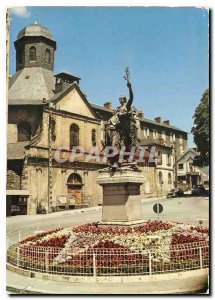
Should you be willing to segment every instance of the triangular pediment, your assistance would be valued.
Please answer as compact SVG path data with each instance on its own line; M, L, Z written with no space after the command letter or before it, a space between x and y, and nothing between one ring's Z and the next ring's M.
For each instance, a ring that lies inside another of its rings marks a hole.
M65 93L62 93L59 98L55 99L54 101L56 105L56 109L72 113L79 115L84 116L91 118L96 118L95 114L93 110L88 102L86 98L82 93L79 88L76 84L74 84L66 90Z
M193 162L194 157L197 155L198 155L198 153L192 149L189 149L179 158L178 163L182 163L186 161L189 162Z

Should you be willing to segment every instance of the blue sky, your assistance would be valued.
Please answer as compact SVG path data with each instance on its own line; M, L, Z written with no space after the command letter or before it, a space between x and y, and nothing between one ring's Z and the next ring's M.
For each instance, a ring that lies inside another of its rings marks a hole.
M118 105L118 98L120 94L128 95L127 87L123 75L125 67L129 66L131 74L131 81L134 92L134 103L137 108L143 111L146 118L154 119L154 117L161 116L163 120L170 119L171 124L189 132L193 124L192 117L203 93L209 85L208 46L208 12L199 8L129 7L28 7L23 14L13 13L11 24L10 73L15 74L15 50L13 44L19 31L25 26L37 20L40 24L49 28L57 42L57 49L55 53L55 72L66 71L70 72L81 78L80 86L90 102L101 104L110 100L114 106ZM189 134L190 146L193 146L192 135Z

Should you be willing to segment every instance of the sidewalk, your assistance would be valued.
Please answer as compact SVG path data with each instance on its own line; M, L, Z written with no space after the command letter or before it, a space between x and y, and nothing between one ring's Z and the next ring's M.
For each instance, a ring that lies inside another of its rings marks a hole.
M38 279L26 277L13 272L7 270L7 288L6 286L7 291L17 294L93 294L97 293L108 294L114 293L113 289L113 284L111 284L111 289L109 284L99 284L98 289L95 284L87 283L73 283L59 282L47 280ZM123 285L123 288L121 288L117 285L119 291L126 294L129 291L126 291L126 285Z
M112 283L110 289L110 285L106 284L99 284L99 291L95 286L95 284L87 283L71 283L59 282L47 280L38 279L26 277L13 272L7 270L7 288L6 286L7 291L17 294L94 294L96 293L109 294L114 291L112 289ZM121 291L121 289L120 293L126 293L129 291L123 292L123 290L126 290L126 284Z
M46 215L49 216L56 216L71 215L85 212L90 211L97 211L102 209L102 206L92 206L94 207L81 208L69 210L59 211L61 212L54 212Z
M45 215L45 218L50 218L55 217L72 215L81 213L89 211L98 211L102 209L102 206L93 206L95 207L82 208L70 210L65 210L58 212L54 212L47 214L26 215L18 215L14 217L14 216L7 217L7 221L8 219L11 224L14 221L16 224L17 220L25 218L32 218L32 216L39 220L44 218Z
M162 274L147 276L140 276L138 282L126 282L130 278L125 279L125 282L115 282L111 281L106 283L96 282L62 282L26 277L7 270L7 285L6 289L8 293L15 294L58 294L64 295L68 294L83 295L83 294L88 295L102 294L106 295L129 294L141 295L148 294L180 294L205 293L208 280L208 269L197 270L199 271L194 270L186 272ZM202 290L204 286L204 293Z

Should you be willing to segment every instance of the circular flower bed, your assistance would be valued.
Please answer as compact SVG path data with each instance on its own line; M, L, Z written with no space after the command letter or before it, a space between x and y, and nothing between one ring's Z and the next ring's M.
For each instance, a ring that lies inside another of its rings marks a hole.
M132 227L121 227L113 226L101 227L96 223L86 224L72 228L60 228L32 236L22 241L15 247L11 247L8 252L8 259L12 264L17 264L23 268L38 270L44 272L65 274L72 275L82 275L105 274L114 275L146 274L167 271L171 272L176 270L191 269L207 266L208 262L208 228L199 227L193 225L150 220L140 226Z

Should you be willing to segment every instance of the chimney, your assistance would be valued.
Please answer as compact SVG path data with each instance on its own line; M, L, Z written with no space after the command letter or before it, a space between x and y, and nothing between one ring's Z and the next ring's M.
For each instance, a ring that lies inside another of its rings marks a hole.
M162 122L165 123L163 124L170 125L170 121L168 120L166 120Z
M73 75L69 73L65 72L61 72L61 73L55 75L56 81L55 85L55 89L54 93L58 93L68 88L68 86L72 84L73 83L79 84L80 78Z
M107 109L112 110L112 103L110 102L106 102L106 104L105 102L103 106Z
M161 125L162 121L162 118L161 117L158 117L154 118L155 122L160 123Z
M55 86L55 90L54 93L58 93L64 90L68 87L69 83L61 79L59 80L60 79L56 80Z
M138 117L139 119L143 119L144 117L144 112L140 111L138 113Z

